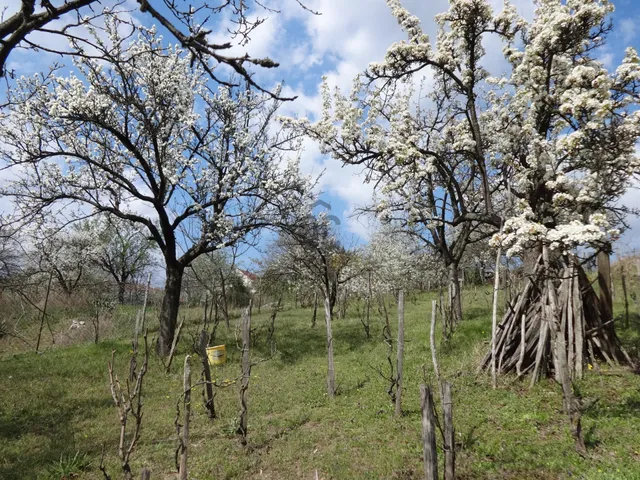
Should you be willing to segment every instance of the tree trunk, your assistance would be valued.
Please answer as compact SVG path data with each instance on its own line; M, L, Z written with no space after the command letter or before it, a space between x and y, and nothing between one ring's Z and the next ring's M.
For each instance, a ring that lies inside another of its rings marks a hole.
M125 303L126 283L125 281L119 281L118 284L118 303L122 305L123 304Z
M455 325L459 324L462 319L462 303L460 286L459 275L459 267L457 263L453 263L448 266L449 272L449 289L450 311L454 326Z
M160 315L160 324L159 335L157 345L157 353L161 356L167 356L170 352L174 337L176 328L179 309L182 283L184 268L178 264L166 265L166 280L162 305Z
M335 396L336 389L335 374L333 347L332 322L332 313L329 296L325 295L324 303L326 328L327 332L327 344L328 366L327 386L328 390L328 396L331 398Z

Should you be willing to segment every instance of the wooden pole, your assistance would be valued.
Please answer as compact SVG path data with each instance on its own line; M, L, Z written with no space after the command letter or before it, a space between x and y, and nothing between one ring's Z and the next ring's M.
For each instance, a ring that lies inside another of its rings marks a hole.
M51 271L49 278L45 297L45 301L43 307L40 326L38 335L37 340L36 348L36 352L39 352L39 348L41 340L42 333L45 321L46 321L46 314L47 308L50 292L53 274Z
M316 326L317 313L318 303L318 296L317 292L318 291L314 292L314 306L313 313L312 322L311 326L314 327Z
M249 381L251 372L250 353L251 310L251 301L248 306L244 311L242 317L242 375L240 393L240 397L241 411L237 433L241 435L241 441L244 446L247 442L248 403L247 402Z
M433 299L432 304L432 310L430 330L430 347L435 376L438 382L440 382L440 376L439 367L437 361L436 349L435 338L435 332L437 312L437 301Z
M167 374L170 370L170 369L177 345L179 341L182 328L185 321L186 316L183 316L179 324L175 333L171 348L168 359L166 370Z
M422 422L423 456L424 470L425 480L438 480L438 476L437 453L436 449L435 422L433 411L433 396L430 388L423 384L420 387Z
M496 257L494 280L493 298L492 321L491 355L492 388L497 388L497 372L496 368L497 354L496 349L497 327L497 309L499 285L499 268L502 251L499 247Z
M455 436L453 424L452 399L451 384L448 382L443 382L442 385L443 410L444 418L444 442L445 464L445 473L444 480L455 480Z
M611 277L610 257L608 252L604 251L599 251L597 255L598 279L598 283L600 291L599 299L602 318L602 323L612 320L613 316L612 304Z
M333 350L333 346L332 323L330 302L329 293L327 292L324 296L324 302L325 318L327 337L327 350L328 366L327 385L328 395L331 399L335 396L336 390L335 369Z
M141 319L141 331L144 331L146 327L145 321L146 319L146 313L148 302L148 296L150 287L151 277L151 273L149 273L148 276L145 291L142 310Z
M586 456L586 448L582 434L581 425L581 413L578 401L574 395L567 362L565 332L562 329L561 321L559 317L558 306L558 301L555 288L551 277L549 253L549 249L547 245L543 245L543 258L547 285L548 303L547 313L549 318L548 322L550 326L551 337L554 343L555 357L555 369L562 388L563 394L564 405L569 417L572 436L574 437L576 450L582 457Z
M624 297L625 311L625 328L629 328L629 306L627 290L626 279L624 264L620 261L621 269L621 280L623 293Z
M187 463L189 436L189 425L191 409L191 368L190 361L191 357L187 355L184 362L184 416L182 430L181 449L178 480L188 480Z
M403 375L404 345L404 290L400 289L398 293L398 326L397 349L397 368L396 383L397 387L396 391L395 414L397 416L402 416L402 406L401 401L402 397Z
M207 410L207 414L210 419L216 418L214 398L214 391L212 381L211 371L206 350L208 345L208 336L207 332L204 328L200 333L199 344L199 353L201 358L205 383L204 387L205 399L205 409Z

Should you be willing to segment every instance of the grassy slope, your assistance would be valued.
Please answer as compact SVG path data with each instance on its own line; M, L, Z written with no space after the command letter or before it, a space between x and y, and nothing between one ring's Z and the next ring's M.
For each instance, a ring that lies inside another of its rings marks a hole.
M429 295L423 295L407 305L404 416L397 420L385 391L386 383L372 367L383 367L385 359L380 320L373 317L372 339L367 340L356 316L334 322L337 377L341 394L331 402L325 394L326 359L323 323L311 330L309 310L286 310L278 316L276 334L280 356L254 367L250 388L250 452L245 451L233 434L238 407L236 386L219 390L216 402L220 418L212 422L207 419L198 394L194 395L195 404L191 438L190 477L199 479L220 478L312 479L316 468L321 479L422 478L418 386L423 377L422 364L431 372L428 344ZM579 387L585 397L598 396L601 400L586 414L583 422L592 458L583 461L574 452L565 417L558 409L561 405L560 388L548 379L532 389L511 377L503 378L499 390L492 390L486 376L475 373L477 363L487 347L490 328L488 294L468 291L465 297L465 319L450 343L439 348L443 373L454 384L454 419L461 448L458 454L458 472L461 479L541 479L545 478L640 479L640 380L631 371L610 372L591 370ZM97 468L102 445L106 444L106 464L115 479L120 475L115 455L119 427L108 389L106 362L114 349L118 369L124 377L128 364L129 341L123 340L53 349L40 356L24 353L0 360L0 479L37 479L63 456L86 453L92 463L80 478L102 478ZM180 366L187 348L186 334L171 374L165 374L158 360L152 356L145 387L145 417L141 441L133 457L134 472L143 464L151 468L156 479L175 470L173 459L177 443L173 425L176 401L181 388ZM229 363L216 374L221 379L237 377L240 368L234 333L221 326L218 339L228 344ZM253 357L269 356L265 343L267 311L254 317L258 341ZM632 341L638 340L636 331L621 332Z

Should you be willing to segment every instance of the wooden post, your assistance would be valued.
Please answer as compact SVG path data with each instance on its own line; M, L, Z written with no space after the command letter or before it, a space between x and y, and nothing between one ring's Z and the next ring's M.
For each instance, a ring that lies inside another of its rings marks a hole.
M561 321L558 310L558 301L555 288L551 277L549 253L549 246L543 245L543 258L547 285L548 305L547 312L551 336L556 354L554 367L563 391L563 402L569 417L572 436L574 437L576 450L582 457L586 456L586 448L582 434L581 425L581 413L578 400L574 395L567 362L565 333L562 328Z
M404 346L404 290L400 289L398 293L398 326L397 349L397 369L396 382L397 388L396 392L395 413L396 416L402 416L402 406L401 402L402 396L403 374Z
M145 291L142 310L141 319L141 331L144 331L146 328L146 322L145 324L146 317L146 313L148 302L148 296L150 287L151 277L151 273L149 273L148 276Z
M185 321L186 316L183 316L176 330L173 340L167 363L166 370L167 374L169 372L175 352L176 348L180 338L181 330Z
M316 326L317 313L318 303L318 296L317 292L318 291L314 292L314 306L313 310L312 325L311 323L312 328Z
M38 353L41 340L41 337L45 321L46 321L46 314L47 308L50 292L53 274L51 271L49 278L46 292L45 299L42 312L41 321L38 335L37 339L36 350Z
M609 253L605 251L599 251L597 255L598 281L600 292L599 298L600 308L603 323L612 320L613 316L612 304L611 279L611 270Z
M437 301L433 299L432 304L432 310L430 332L430 346L432 359L434 370L435 375L438 382L440 382L440 374L438 365L437 360L435 340L435 331L437 312Z
M241 443L246 446L247 440L248 403L247 402L249 381L251 372L250 353L251 312L251 301L248 306L244 311L242 317L242 375L240 393L240 399L241 409L238 429L237 433L241 435Z
M435 421L433 411L433 396L430 388L423 384L420 387L422 422L423 456L425 480L438 480L438 471L435 429Z
M448 382L443 382L442 385L443 412L444 416L444 442L445 464L445 473L444 480L455 480L455 436L453 424L452 399L451 384Z
M179 471L178 480L188 480L187 463L189 436L189 426L191 407L191 372L190 357L188 354L185 358L184 367L184 415L182 431Z
M501 255L501 248L499 248L496 257L494 280L493 299L492 320L492 327L491 350L491 361L492 383L493 389L497 388L497 371L496 367L497 355L496 349L497 329L497 309L499 285L499 270Z
M627 290L625 270L623 261L620 262L621 268L621 280L623 293L624 297L625 311L625 328L629 328L629 306Z
M210 419L216 418L214 399L214 393L212 381L211 371L207 355L208 337L207 331L203 329L200 334L199 343L199 353L201 358L205 383L204 387L205 399L205 409L207 410L207 414Z
M327 336L327 345L328 367L327 385L328 395L331 399L335 396L336 390L335 369L333 350L333 346L332 323L330 301L328 292L326 292L324 300L325 319Z
M151 478L151 471L145 468L143 468L141 472L141 480L150 480Z
M522 377L522 365L524 361L525 352L526 346L526 315L523 313L521 317L520 346L520 350L519 359L516 365L516 369L518 378Z

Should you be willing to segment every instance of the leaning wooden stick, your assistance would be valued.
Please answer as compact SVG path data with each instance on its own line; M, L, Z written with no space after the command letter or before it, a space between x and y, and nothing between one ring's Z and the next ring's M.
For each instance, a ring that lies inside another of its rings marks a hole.
M176 347L179 341L182 328L185 321L185 317L183 316L176 330L172 344L166 368L167 374L170 370L170 369L175 352Z

